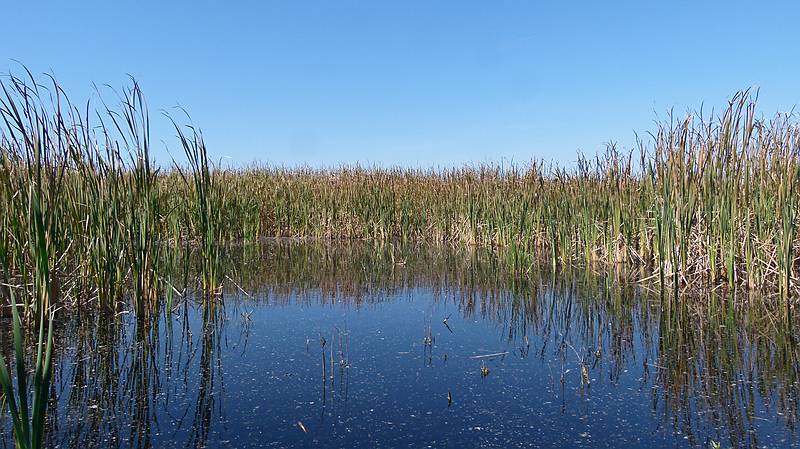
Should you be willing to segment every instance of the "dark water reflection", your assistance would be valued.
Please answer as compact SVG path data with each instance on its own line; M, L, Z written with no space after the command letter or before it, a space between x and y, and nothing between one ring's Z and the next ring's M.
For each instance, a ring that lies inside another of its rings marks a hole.
M707 308L664 310L659 301L624 280L588 274L535 272L524 278L504 274L502 256L485 252L419 247L399 249L356 245L272 244L262 247L246 247L233 250L224 302L211 305L176 299L171 315L163 308L147 319L122 310L115 316L76 312L59 328L56 374L51 395L50 447L425 447L709 447L712 439L727 447L797 447L798 385L797 329L788 329L776 316L752 307L746 314L709 298ZM8 416L3 416L3 445L10 448Z

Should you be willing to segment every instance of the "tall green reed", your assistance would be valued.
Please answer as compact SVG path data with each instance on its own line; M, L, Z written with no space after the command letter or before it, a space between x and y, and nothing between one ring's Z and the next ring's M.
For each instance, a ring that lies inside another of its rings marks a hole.
M14 440L18 449L37 449L43 447L43 439L46 431L45 427L47 415L48 396L52 375L53 331L53 317L50 311L41 310L37 323L39 330L32 386L33 392L31 397L29 390L27 364L25 354L25 346L21 320L16 301L14 289L9 290L13 324L13 333L17 384L16 392L4 357L0 353L0 387L3 391L5 402L11 415Z
M220 260L220 245L224 242L222 218L222 214L225 199L219 184L222 180L216 179L219 173L212 173L209 163L207 150L201 133L193 126L189 126L190 135L173 121L179 140L189 163L189 176L185 174L183 169L177 164L176 167L187 188L191 193L188 209L196 225L195 234L199 240L199 245L202 264L202 290L206 297L217 294L220 284L220 274L218 270Z

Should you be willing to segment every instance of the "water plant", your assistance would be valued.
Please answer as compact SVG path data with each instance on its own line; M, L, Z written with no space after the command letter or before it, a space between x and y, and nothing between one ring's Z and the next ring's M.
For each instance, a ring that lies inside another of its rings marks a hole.
M190 175L186 175L180 166L175 166L187 188L192 192L189 208L197 227L195 231L199 241L203 277L202 282L203 291L206 297L216 294L219 288L220 276L218 269L220 261L220 245L225 241L222 232L222 212L225 206L225 199L218 183L225 181L216 179L217 175L212 173L208 159L208 153L201 133L193 126L188 127L192 134L187 134L184 129L173 121L174 126L185 154L189 163Z
M11 305L17 385L15 390L5 359L0 353L0 384L12 421L14 441L18 449L37 449L42 447L47 415L48 393L52 375L53 321L51 312L42 309L37 322L39 330L38 341L36 347L36 359L32 386L33 392L30 406L29 401L28 375L25 352L25 346L21 320L13 288L8 289Z

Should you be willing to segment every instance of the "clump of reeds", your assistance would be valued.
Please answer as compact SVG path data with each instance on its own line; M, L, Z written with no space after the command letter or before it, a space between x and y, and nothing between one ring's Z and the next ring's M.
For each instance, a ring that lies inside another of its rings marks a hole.
M219 257L218 245L230 236L223 234L222 216L224 196L216 178L221 174L210 167L204 143L195 128L188 135L176 124L180 144L184 147L189 164L187 170L176 164L169 171L155 164L150 157L150 118L138 83L116 95L119 103L96 110L74 106L53 78L49 84L38 83L29 72L25 78L10 75L0 82L0 188L0 244L7 249L10 275L26 288L20 292L25 313L32 314L62 299L72 302L97 299L99 307L110 308L127 299L123 294L128 290L138 313L145 314L173 287L164 267L175 263L171 254L163 249L181 242L198 243L202 260L202 287L205 292L217 290L220 276L216 271ZM50 257L43 259L44 250Z
M4 244L0 245L0 266L2 273L0 280L0 299L8 299L12 320L14 359L17 381L16 392L4 357L0 353L0 388L2 392L4 407L7 407L12 419L13 436L17 447L25 449L36 449L42 447L47 415L48 396L52 373L53 331L53 309L49 303L55 296L50 274L51 260L47 238L48 232L44 225L45 213L41 210L38 193L30 193L33 199L31 220L33 225L32 231L33 235L30 250L36 262L32 269L34 301L22 305L35 319L28 320L33 330L38 329L38 340L36 348L32 399L28 386L28 372L25 351L25 338L22 327L22 321L16 298L16 285L11 284L8 272L8 246Z
M43 446L43 438L45 434L45 423L47 415L48 396L52 373L53 321L50 311L41 311L37 323L39 330L38 342L36 346L36 360L34 369L32 401L29 406L28 375L21 318L17 306L13 289L9 289L12 312L15 361L17 382L16 392L4 357L0 353L0 382L5 402L12 419L13 436L17 447L23 449L37 449Z
M173 121L182 147L189 162L190 174L186 175L180 166L176 167L186 186L192 193L190 209L196 226L195 233L199 239L200 254L202 259L203 291L206 296L216 294L219 288L219 276L218 269L220 261L220 245L224 242L222 216L222 212L225 207L223 193L219 184L221 180L217 180L210 167L208 159L208 153L201 133L192 126L188 127L192 134L188 134Z

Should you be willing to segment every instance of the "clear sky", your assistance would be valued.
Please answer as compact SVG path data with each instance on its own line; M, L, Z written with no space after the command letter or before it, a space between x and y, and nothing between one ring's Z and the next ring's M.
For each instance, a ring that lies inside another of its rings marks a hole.
M141 82L155 120L154 139L164 139L172 152L178 151L172 133L157 111L179 104L189 110L195 123L202 128L211 153L237 164L258 161L272 164L328 166L346 163L416 166L446 166L484 162L525 162L535 157L570 164L579 151L594 155L611 139L630 148L636 131L644 133L672 107L681 113L701 105L719 108L737 89L759 86L762 114L789 110L800 103L800 2L670 1L585 2L487 1L299 1L197 2L165 1L8 1L1 8L3 19L0 72L19 71L16 59L35 72L54 72L74 100L85 101L92 93L92 83L124 86L129 73ZM156 156L164 162L163 149Z

